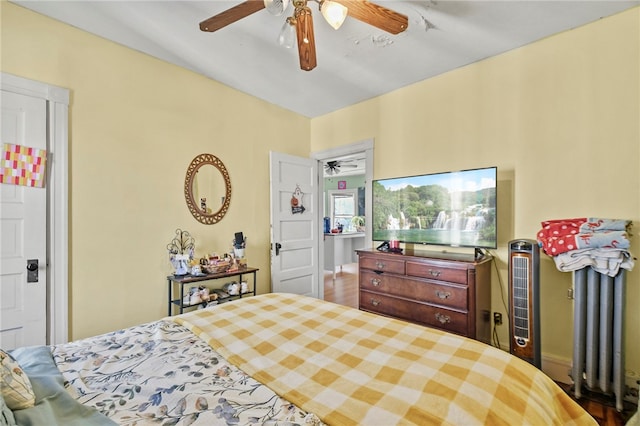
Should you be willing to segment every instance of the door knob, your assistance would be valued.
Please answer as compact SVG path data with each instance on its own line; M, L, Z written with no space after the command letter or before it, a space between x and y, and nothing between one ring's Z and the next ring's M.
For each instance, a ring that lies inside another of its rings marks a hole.
M276 256L278 256L281 248L283 246L279 243L277 243L275 244L276 252Z
M28 259L26 268L27 270L27 282L31 283L32 282L38 282L38 272L39 266L38 259Z

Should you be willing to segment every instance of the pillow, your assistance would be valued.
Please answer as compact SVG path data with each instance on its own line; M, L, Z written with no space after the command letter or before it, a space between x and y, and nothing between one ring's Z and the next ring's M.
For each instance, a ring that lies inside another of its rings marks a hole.
M0 392L0 426L17 426L13 413L7 406L5 401Z
M35 403L35 395L29 379L20 367L16 360L8 353L0 349L0 392L10 410L18 410L33 407Z

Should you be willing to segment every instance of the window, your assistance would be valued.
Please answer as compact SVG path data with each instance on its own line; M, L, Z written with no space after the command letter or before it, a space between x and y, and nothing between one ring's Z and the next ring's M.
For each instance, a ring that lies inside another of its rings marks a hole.
M357 201L357 190L345 190L343 191L329 191L330 211L332 224L332 228L338 228L338 224L343 224L343 231L351 230L352 224L352 218L356 215Z

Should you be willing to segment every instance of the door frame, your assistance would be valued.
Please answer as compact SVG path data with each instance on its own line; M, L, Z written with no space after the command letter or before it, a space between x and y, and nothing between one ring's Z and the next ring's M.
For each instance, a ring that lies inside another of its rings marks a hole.
M48 174L46 178L47 192L47 276L49 285L47 292L47 345L68 342L68 298L69 290L68 211L69 207L68 186L68 125L69 117L68 113L70 93L68 89L2 72L0 72L1 90L47 100L47 150Z
M365 247L371 244L372 238L372 230L370 224L372 217L372 190L373 170L374 148L374 139L372 138L358 142L342 146L321 151L312 152L310 157L318 161L318 172L319 180L317 206L323 206L322 201L325 193L322 162L342 156L364 153L365 157L365 216L368 223L365 227ZM324 238L318 238L319 268L320 277L324 276ZM324 213L321 208L317 209L319 228L319 234L324 236L323 225L323 219ZM324 299L324 286L320 286L320 294L322 299Z

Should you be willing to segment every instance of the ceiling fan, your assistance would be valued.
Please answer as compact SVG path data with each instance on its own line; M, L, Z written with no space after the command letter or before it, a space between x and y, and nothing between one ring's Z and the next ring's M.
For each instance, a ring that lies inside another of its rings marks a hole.
M392 34L397 34L406 30L408 26L408 20L407 16L370 2L366 0L291 0L294 7L293 15L287 18L283 26L278 39L280 44L286 47L292 47L294 43L294 38L297 39L300 66L302 70L310 71L317 66L313 21L311 10L308 6L308 1L314 1L319 4L319 9L329 24L338 29L345 19L347 15ZM200 23L200 30L208 32L213 32L265 8L274 15L281 15L286 9L290 0L247 0Z
M334 161L329 161L324 165L326 173L330 175L336 174L340 173L340 167L351 168L356 168L359 166L356 164L342 164L347 163L354 160L332 160Z

